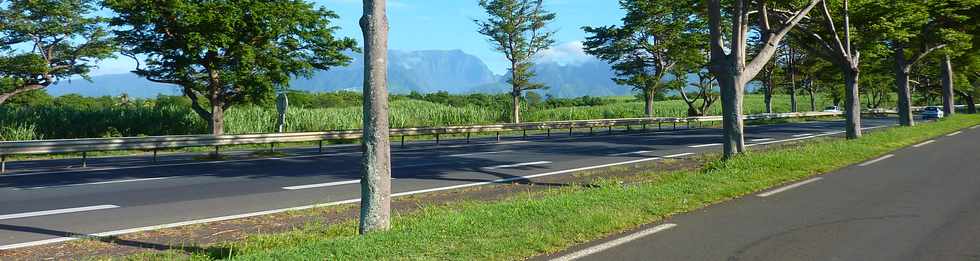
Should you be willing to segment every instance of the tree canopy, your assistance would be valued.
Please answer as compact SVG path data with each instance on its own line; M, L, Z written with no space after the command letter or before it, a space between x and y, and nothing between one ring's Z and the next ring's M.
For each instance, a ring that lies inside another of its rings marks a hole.
M194 111L209 122L213 134L223 134L223 111L235 104L272 98L276 90L287 89L291 77L308 76L318 69L323 70L349 63L350 59L343 52L357 49L354 39L333 37L337 28L329 22L338 16L330 11L300 0L259 1L255 0L226 0L208 1L186 0L161 1L143 0L107 0L104 4L118 14L110 23L121 28L114 32L118 40L124 47L123 53L146 62L133 72L151 81L179 85L183 94L191 99Z
M59 81L78 76L88 80L88 75L100 60L111 57L115 48L105 27L107 19L92 15L96 8L94 0L14 0L5 2L0 1L0 104L19 94L43 89Z

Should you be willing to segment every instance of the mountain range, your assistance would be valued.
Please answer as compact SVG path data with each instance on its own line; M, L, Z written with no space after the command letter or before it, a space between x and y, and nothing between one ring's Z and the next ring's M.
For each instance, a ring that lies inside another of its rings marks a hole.
M494 74L483 61L476 57L457 50L397 51L389 51L389 84L391 92L403 94L414 91L424 93L443 91L455 94L478 93L508 93L509 87L504 76ZM596 59L592 59L576 64L561 64L550 62L538 64L534 69L537 75L534 80L545 84L548 88L537 92L558 97L629 95L632 90L628 87L616 85L610 78L614 75L609 65ZM59 96L72 93L87 96L120 95L124 93L132 97L150 98L159 94L178 95L180 90L174 86L149 82L130 73L93 76L91 82L80 79L60 82L48 89L48 93ZM359 91L362 85L364 64L362 55L351 52L352 61L350 65L316 72L309 78L295 78L290 83L290 89L317 92L345 90Z

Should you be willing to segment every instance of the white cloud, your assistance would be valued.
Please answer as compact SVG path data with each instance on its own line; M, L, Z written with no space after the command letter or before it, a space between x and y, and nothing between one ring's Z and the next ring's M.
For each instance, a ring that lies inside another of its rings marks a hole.
M595 58L584 51L584 45L582 41L572 41L557 45L551 48L538 53L536 60L542 63L557 63L561 65L574 65L583 63Z

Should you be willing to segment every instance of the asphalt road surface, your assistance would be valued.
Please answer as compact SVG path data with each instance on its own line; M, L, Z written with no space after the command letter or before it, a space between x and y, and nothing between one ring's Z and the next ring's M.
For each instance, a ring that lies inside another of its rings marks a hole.
M355 146L335 146L320 154L314 149L297 149L288 151L294 156L266 159L250 159L233 155L231 160L220 162L200 162L185 154L162 156L155 165L149 157L117 157L90 159L89 168L65 168L77 164L78 159L15 162L7 165L14 173L0 177L0 250L73 240L75 234L107 236L161 228L239 218L332 204L355 203L359 198L359 148ZM438 146L431 144L411 144L405 148L396 147L393 153L394 197L552 175L560 175L582 170L686 156L696 153L720 150L720 131L716 129L694 129L656 132L635 130L608 136L605 132L592 136L581 133L554 133L552 137L532 136L525 140L511 137L501 142L478 140L470 144L460 141L445 142ZM747 127L747 144L762 145L842 134L843 121L828 121ZM894 125L895 119L866 119L864 123L869 129ZM954 159L963 159L966 155L957 155Z
M671 218L659 223L586 245L544 259L567 260L575 259L586 260L895 260L980 260L980 127L974 127L897 151L835 172Z

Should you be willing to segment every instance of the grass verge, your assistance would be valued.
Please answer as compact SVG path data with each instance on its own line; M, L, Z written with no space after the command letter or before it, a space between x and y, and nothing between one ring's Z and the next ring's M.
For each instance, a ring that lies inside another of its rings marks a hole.
M758 153L749 153L728 161L721 161L711 155L702 169L664 173L649 171L636 174L654 176L646 182L628 185L613 181L598 181L594 187L570 186L491 203L466 202L436 206L427 206L414 213L395 216L391 231L357 237L354 222L330 225L312 225L292 232L270 235L258 235L239 242L211 246L190 254L183 252L168 252L136 255L127 258L137 260L163 260L180 259L203 260L227 259L240 260L363 260L386 259L460 260L489 259L500 260L517 259L559 251L568 247L659 220L674 214L685 212L752 193L781 184L828 172L878 156L882 154L960 129L980 124L980 115L959 115L942 121L905 128L894 128L873 132L858 140L850 141L834 138L827 138L798 146Z

